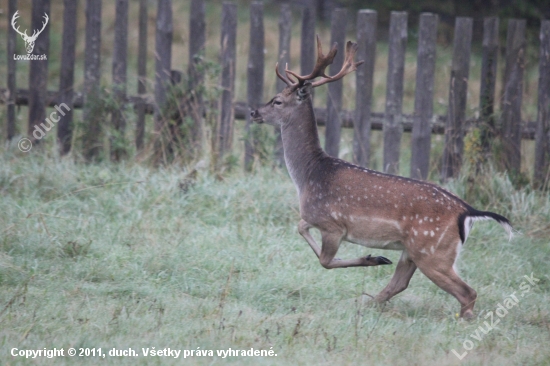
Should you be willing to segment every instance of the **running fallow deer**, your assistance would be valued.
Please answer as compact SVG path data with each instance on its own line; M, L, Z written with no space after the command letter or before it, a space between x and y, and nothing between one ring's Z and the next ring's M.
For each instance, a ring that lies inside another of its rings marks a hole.
M333 76L326 76L325 68L332 63L337 51L336 43L326 56L322 52L320 41L317 36L318 60L311 75L300 76L286 67L282 76L276 65L276 75L288 86L264 106L251 112L252 119L258 123L267 123L281 128L285 162L298 193L301 219L298 225L298 230L316 254L322 266L328 269L361 266L372 266L393 264L388 258L370 256L344 260L335 257L341 242L346 241L372 248L398 250L402 253L391 281L374 299L378 302L384 302L406 289L411 278L417 268L438 286L455 297L461 304L461 317L472 318L477 293L458 276L455 266L459 253L467 238L474 221L492 219L501 224L511 237L512 229L508 219L495 213L476 210L461 199L437 185L417 180L386 174L364 168L327 155L321 148L311 98L312 88L337 80L354 71L363 62L353 62L358 45L347 41L345 58L342 70ZM309 231L312 227L318 229L322 237L321 249Z

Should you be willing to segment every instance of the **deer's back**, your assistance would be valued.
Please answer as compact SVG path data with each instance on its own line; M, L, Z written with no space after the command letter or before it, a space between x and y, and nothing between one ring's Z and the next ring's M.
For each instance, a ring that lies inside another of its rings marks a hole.
M459 198L440 187L429 183L407 178L385 174L359 167L341 160L327 157L310 174L306 189L300 193L300 208L302 218L317 228L329 227L337 227L345 231L352 242L356 242L365 237L377 241L405 241L408 236L426 232L432 236L452 225L456 225L458 215L468 210L468 205Z

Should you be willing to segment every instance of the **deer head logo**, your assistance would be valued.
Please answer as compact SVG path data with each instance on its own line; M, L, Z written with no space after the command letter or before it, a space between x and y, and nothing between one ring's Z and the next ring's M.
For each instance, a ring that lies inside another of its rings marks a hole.
M19 31L19 26L16 26L16 21L18 17L19 19L18 11L16 11L12 18L11 24L13 28L17 33L21 35L21 36L25 42L25 47L28 54L32 53L37 38L45 28L48 22L49 18L47 14L44 15L45 21L41 24L43 24L42 29L39 31L34 30L32 36L27 36L27 29L23 32Z

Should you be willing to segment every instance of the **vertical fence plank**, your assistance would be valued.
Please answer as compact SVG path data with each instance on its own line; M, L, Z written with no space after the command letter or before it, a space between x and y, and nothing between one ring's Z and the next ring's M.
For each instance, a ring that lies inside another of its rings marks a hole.
M155 51L155 100L154 123L154 129L157 140L155 149L158 158L167 150L164 144L168 142L168 133L167 122L168 116L164 115L164 109L166 105L168 90L171 84L171 60L173 31L172 4L172 0L159 0L157 9L156 28Z
M505 166L509 173L516 174L520 172L521 166L521 109L523 86L523 74L525 63L525 32L526 20L510 19L508 23L506 54L506 61L504 79L504 91L502 105L502 128L503 150L504 154L503 159Z
M495 126L494 105L498 55L499 41L498 33L499 27L499 18L495 17L489 17L484 19L484 25L482 49L481 84L480 89L480 106L479 104L480 114L479 124L481 131L481 143L484 155L487 155L491 149L491 144L494 138L495 132Z
M16 51L16 31L10 26L8 26L7 33L7 85L8 93L6 102L7 108L7 119L6 134L7 140L11 140L15 136L16 130L15 106L16 92L16 62L14 58L14 55ZM17 0L9 0L8 7L8 18L10 22L17 9Z
M539 82L538 87L538 105L537 124L535 148L535 157L534 182L537 187L547 188L550 180L550 20L544 20L541 22L540 39Z
M189 54L189 86L190 92L193 96L193 103L190 103L189 111L193 121L193 125L191 130L192 136L192 150L199 153L202 149L204 136L204 123L203 119L204 111L203 93L200 87L203 83L204 79L204 71L201 66L204 55L206 36L206 23L205 19L206 15L205 4L205 0L192 0L191 3L189 27L190 27Z
M143 98L147 90L146 86L147 52L147 42L148 38L147 33L148 23L147 25L148 11L147 0L140 0L139 7L139 22L138 45L138 59L137 63L138 81L137 91L139 96ZM146 106L143 99L140 100L136 106L137 117L136 122L136 127L135 142L138 152L142 150L144 141L145 123L145 118Z
M221 45L221 65L222 69L221 73L220 84L222 91L220 101L220 109L219 129L217 137L217 149L216 153L217 165L220 166L223 162L223 158L231 149L233 135L234 113L233 104L235 76L236 48L237 14L237 6L232 2L224 2L222 10Z
M364 64L359 67L356 72L356 103L354 129L353 152L353 161L360 166L369 167L370 151L371 121L370 116L372 103L373 81L376 50L376 40L377 12L373 10L360 10L357 15L357 41L358 47L356 60L364 60Z
M70 151L71 147L73 120L74 77L76 37L77 27L77 13L78 1L74 0L64 0L63 30L62 41L62 49L60 73L59 105L65 104L67 107L64 115L61 115L58 124L58 129L57 133L60 151L62 155L66 154Z
M282 73L285 67L290 61L290 49L292 21L292 16L290 4L284 2L281 6L281 11L279 21L279 42L278 65L279 71ZM279 127L275 127L276 140L275 153L276 162L281 166L285 165L284 158L284 154L281 135L281 131ZM276 78L276 87L277 93L281 92L286 86L284 82L278 78Z
M422 13L420 17L417 62L416 82L413 127L411 145L411 166L410 177L420 179L426 179L428 175L431 145L431 122L433 115L433 106L434 86L437 32L438 15L429 13Z
M316 17L315 0L304 0L305 5L302 11L301 47L300 50L300 67L302 76L310 73L313 69L315 61L315 23Z
M263 2L253 2L250 6L250 41L249 56L247 68L247 102L249 107L253 110L258 108L263 101L264 69L264 35L263 12ZM251 123L250 114L247 113L246 118L245 159L244 157L245 170L251 170L254 159L255 147L257 143Z
M112 111L112 124L115 136L111 138L111 160L118 161L125 155L125 131L126 123L124 114L126 95L127 69L128 29L128 0L116 0L116 12L112 71L113 95L117 104L118 108Z
M85 139L83 143L84 157L89 161L95 159L98 155L100 151L100 144L101 120L96 116L99 94L101 72L100 67L101 26L101 12L102 0L86 0L86 23L84 73L85 71L84 84L84 102L83 119L86 124Z
M390 20L390 31L388 63L387 86L384 123L383 131L384 135L383 171L393 174L397 174L399 170L400 143L403 130L402 121L403 84L404 74L404 62L407 39L407 12L392 12Z
M328 154L334 157L338 157L341 132L341 120L340 113L342 106L342 99L343 79L328 84L327 103L327 118L325 132L325 149ZM343 64L345 52L345 44L347 17L347 10L343 8L339 8L332 11L331 24L331 45L337 42L340 48L330 68L330 75L334 75L339 72Z
M45 119L46 117L47 95L47 83L48 59L45 60L34 60L30 63L29 76L29 94L28 133L30 137L36 129L41 130L43 134L53 128L53 123L46 125ZM50 0L33 0L32 5L32 19L31 28L35 31L42 29L46 21L45 14L50 15ZM48 55L49 47L49 37L50 19L47 25L36 39L32 53L35 55ZM44 122L45 130L37 126Z
M279 70L282 74L286 66L290 61L290 48L292 25L292 16L290 4L284 2L281 6L281 11L278 24L279 26L279 47L278 58L277 60ZM276 81L276 89L277 93L281 92L287 85L281 80L277 76Z
M443 163L441 175L443 180L457 176L461 168L464 143L464 127L470 57L473 19L464 17L456 17L453 50L453 55L450 84L448 113L445 131L445 145L443 157Z

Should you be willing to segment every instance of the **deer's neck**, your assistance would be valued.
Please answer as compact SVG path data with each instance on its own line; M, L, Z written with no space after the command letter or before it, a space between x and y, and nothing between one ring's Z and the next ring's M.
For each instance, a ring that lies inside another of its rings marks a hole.
M310 174L317 166L319 162L325 154L321 147L316 124L315 118L311 101L309 100L302 104L299 113L294 113L288 123L284 124L281 130L285 161L288 170L300 195L306 185Z

